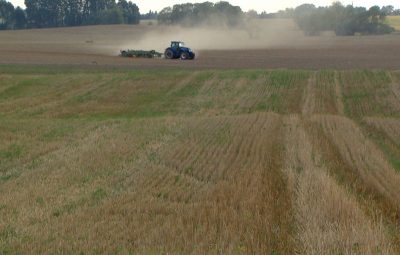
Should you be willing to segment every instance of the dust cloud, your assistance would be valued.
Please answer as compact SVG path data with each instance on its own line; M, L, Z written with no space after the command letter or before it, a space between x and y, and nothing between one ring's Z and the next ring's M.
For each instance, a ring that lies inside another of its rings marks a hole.
M187 46L196 51L211 50L229 50L252 49L263 49L298 46L304 44L304 36L297 28L293 21L289 20L258 20L237 28L220 28L200 27L192 28L177 26L156 26L138 38L123 43L120 47L122 49L140 49L147 50L154 49L161 52L167 47L170 41L176 40L185 42Z
M212 51L231 50L262 50L310 48L314 49L323 48L329 48L332 44L353 45L355 40L348 41L334 36L305 37L292 19L268 19L262 20L258 19L249 21L237 28L220 28L208 26L196 27L169 26L159 25L147 21L139 25L108 25L26 30L16 31L1 31L0 48L1 52L9 54L10 58L18 52L22 55L43 58L43 63L48 58L55 58L63 56L68 59L76 57L93 56L102 56L106 57L119 55L120 50L132 49L141 50L155 50L163 53L172 41L176 40L185 42L187 46L193 49L198 56L207 51L211 51L206 54L213 54Z

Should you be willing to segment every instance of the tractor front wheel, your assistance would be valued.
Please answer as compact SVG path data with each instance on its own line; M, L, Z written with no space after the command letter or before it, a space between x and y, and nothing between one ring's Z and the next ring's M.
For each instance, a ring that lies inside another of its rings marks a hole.
M171 49L167 49L164 54L166 59L173 59L174 55L173 51Z
M180 60L187 60L189 57L188 53L184 52L182 53L180 58L182 59Z

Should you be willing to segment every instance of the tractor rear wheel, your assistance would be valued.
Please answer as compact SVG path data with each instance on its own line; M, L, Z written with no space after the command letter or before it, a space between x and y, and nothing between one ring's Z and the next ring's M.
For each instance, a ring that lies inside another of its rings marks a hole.
M173 59L174 55L173 51L171 49L167 49L164 54L166 59Z
M184 52L182 52L181 57L180 56L181 60L187 60L189 57L188 53Z

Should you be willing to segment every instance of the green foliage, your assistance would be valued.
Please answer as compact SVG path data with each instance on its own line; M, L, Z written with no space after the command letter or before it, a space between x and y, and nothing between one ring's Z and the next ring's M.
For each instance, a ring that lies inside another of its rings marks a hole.
M15 20L14 28L17 29L22 29L26 28L27 19L26 18L26 14L24 10L19 7L18 6L15 10L14 15Z
M382 7L374 6L367 10L365 7L355 7L351 5L344 6L339 2L335 2L329 7L320 7L318 8L311 4L304 4L297 7L294 12L294 17L300 28L304 31L306 35L317 35L322 31L326 31L330 30L335 31L336 35L346 36L347 35L353 35L357 33L366 34L387 34L392 32L395 30L384 22L387 14L387 7Z
M140 14L139 9L137 5L132 3L133 2L128 2L125 0L119 0L118 5L119 9L122 11L123 17L123 23L128 24L139 24L140 20Z
M0 30L9 29L13 27L14 17L14 6L10 3L4 0L0 0Z
M231 27L239 25L242 21L244 16L242 11L240 7L231 5L229 2L220 1L222 2L214 3L208 2L192 4L193 3L179 4L175 5L171 8L172 7L166 7L159 13L158 18L158 22L161 24L178 24L186 26L206 25L219 26L229 26Z
M27 19L27 26L31 28L57 27L66 26L71 26L103 24L120 24L124 23L129 24L138 24L140 17L139 9L136 4L132 3L131 1L121 0L117 3L113 0L25 0Z
M93 15L89 22L87 23L92 24L122 24L124 21L123 13L121 9L115 7L115 8L103 10L97 13L97 15Z

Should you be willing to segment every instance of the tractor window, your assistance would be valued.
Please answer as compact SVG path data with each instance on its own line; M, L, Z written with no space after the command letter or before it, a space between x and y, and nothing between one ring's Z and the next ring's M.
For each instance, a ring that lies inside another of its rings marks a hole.
M171 42L171 47L173 48L184 47L184 43L182 42Z

